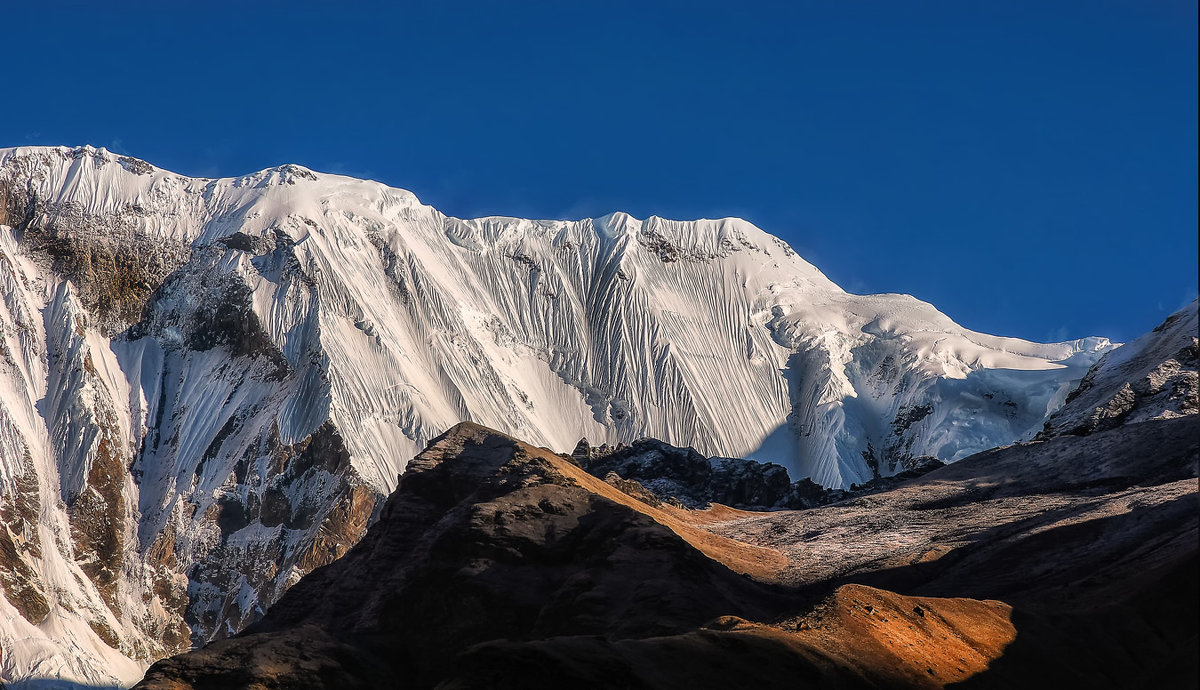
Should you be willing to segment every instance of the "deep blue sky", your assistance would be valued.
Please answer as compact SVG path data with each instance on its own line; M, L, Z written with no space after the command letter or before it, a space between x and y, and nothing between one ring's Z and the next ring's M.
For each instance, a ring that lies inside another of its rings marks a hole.
M48 2L3 7L6 101L0 111L0 145L93 143L190 175L233 176L287 162L377 179L409 190L449 214L576 218L618 210L676 218L742 216L786 240L834 280L852 292L908 292L931 302L968 328L1041 340L1100 334L1129 340L1197 294L1197 9L1194 0L839 2L626 4L617 2L357 3L95 3L99 8Z

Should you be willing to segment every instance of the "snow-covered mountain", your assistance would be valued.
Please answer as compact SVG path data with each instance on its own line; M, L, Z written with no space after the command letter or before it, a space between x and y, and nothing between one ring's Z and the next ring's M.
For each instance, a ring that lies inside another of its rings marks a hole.
M1035 434L1092 363L1112 346L1103 337L1046 345L972 332L912 296L847 294L776 238L741 220L638 220L621 213L576 221L449 218L402 189L288 165L239 178L190 179L99 148L0 149L0 586L0 678L63 677L99 684L130 682L154 658L239 630L305 573L338 557L356 542L409 459L454 423L469 419L565 453L583 436L598 445L651 436L704 453L775 461L826 486L846 486L895 473L926 454L948 461Z

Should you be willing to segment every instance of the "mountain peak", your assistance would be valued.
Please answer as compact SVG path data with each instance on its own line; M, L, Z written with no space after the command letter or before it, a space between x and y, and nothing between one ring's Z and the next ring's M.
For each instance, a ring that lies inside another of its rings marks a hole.
M222 180L187 178L98 148L0 149L0 449L0 479L39 487L26 515L45 515L46 530L13 522L20 546L22 588L72 628L41 657L67 660L88 648L88 669L135 668L144 650L219 638L252 622L301 576L340 557L358 540L419 451L430 444L515 443L490 428L562 452L584 436L601 445L652 437L711 456L746 457L781 464L796 478L839 488L902 472L925 455L949 462L1035 433L1098 356L1077 342L1042 344L969 331L926 303L902 295L848 295L777 238L740 219L681 221L618 214L576 221L449 217L403 190L292 165ZM14 613L13 631L0 645L34 636L37 623ZM98 671L88 682L101 685L119 680Z

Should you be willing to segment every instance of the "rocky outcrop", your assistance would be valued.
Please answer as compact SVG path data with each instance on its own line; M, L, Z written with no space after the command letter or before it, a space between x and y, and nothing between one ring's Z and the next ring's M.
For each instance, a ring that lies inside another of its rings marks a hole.
M1047 421L1038 438L1049 438L1061 434L1084 435L1118 427L1123 424L1155 419L1167 419L1196 414L1200 409L1200 379L1197 374L1197 361L1200 356L1200 341L1197 334L1200 329L1200 303L1195 300L1149 333L1106 355L1091 368L1067 398L1066 404Z
M292 446L274 445L265 455L271 460L257 483L242 482L222 492L202 516L202 524L215 527L214 544L186 570L189 582L186 620L198 633L195 642L225 638L261 617L266 607L262 603L274 601L304 574L337 560L362 538L380 503L378 493L363 484L352 469L340 432L329 422L313 434ZM274 540L245 538L263 530L278 536ZM249 475L254 469L249 462L233 469L235 474ZM188 529L188 520L174 519L169 524ZM309 487L322 485L319 494ZM172 534L182 528L171 527Z
M648 491L656 500L670 502L686 508L705 508L714 503L745 510L798 510L827 504L888 489L903 481L917 477L945 465L936 458L928 457L911 460L897 474L872 480L860 486L856 485L847 490L824 488L808 479L791 481L788 471L780 465L736 458L706 458L691 448L681 448L653 439L640 439L628 445L593 447L583 438L569 457L593 476L635 483L638 489L629 486L630 491Z
M68 161L86 166L103 167L113 162L112 157L90 148L71 149L46 149L23 159L6 161L0 180L0 225L10 226L26 250L52 271L72 282L84 307L92 314L95 325L111 336L140 319L150 296L174 270L186 263L191 249L177 238L149 236L143 229L163 210L151 202L131 199L110 210L96 212L87 198L64 198L48 195L43 185L50 167ZM138 176L154 171L151 165L136 159L121 156L116 162L122 168Z
M40 506L36 474L26 450L22 447L18 451L25 455L25 462L16 466L11 486L13 492L0 508L0 591L30 625L41 624L51 611L45 594L46 584L37 571L38 560L41 556L40 536L37 529ZM0 412L0 426L6 422Z

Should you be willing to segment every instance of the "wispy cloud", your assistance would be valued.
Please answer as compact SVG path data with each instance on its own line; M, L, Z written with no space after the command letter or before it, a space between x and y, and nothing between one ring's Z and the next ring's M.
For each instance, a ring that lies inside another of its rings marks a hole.
M1185 308L1198 298L1200 294L1196 288L1190 288L1185 291L1182 301L1179 304L1175 311Z
M373 170L360 168L343 161L333 161L322 165L316 169L320 172L325 172L353 177L361 179L375 179Z
M1063 324L1047 333L1046 342L1054 343L1068 340L1070 333L1066 324Z

